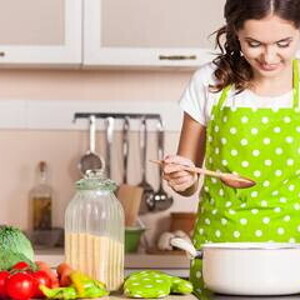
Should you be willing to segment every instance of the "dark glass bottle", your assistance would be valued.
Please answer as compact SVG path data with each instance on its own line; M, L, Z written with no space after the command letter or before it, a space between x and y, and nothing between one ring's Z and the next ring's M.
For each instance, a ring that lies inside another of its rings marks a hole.
M48 230L52 228L52 188L48 185L47 180L47 165L45 161L41 161L38 165L38 184L32 189L30 193L31 197L32 216L33 230Z

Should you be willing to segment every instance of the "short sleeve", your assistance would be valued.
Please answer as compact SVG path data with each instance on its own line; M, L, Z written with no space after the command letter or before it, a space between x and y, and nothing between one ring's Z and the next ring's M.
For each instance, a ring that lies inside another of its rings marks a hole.
M180 104L181 109L198 122L203 125L206 126L208 118L207 113L207 107L209 95L209 86L212 82L213 69L211 64L206 64L199 68L193 75L185 89L179 101L179 106Z

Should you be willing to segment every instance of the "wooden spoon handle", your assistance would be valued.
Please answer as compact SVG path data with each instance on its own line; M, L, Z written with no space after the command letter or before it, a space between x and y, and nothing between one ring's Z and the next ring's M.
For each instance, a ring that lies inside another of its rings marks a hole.
M182 171L183 170L199 174L202 174L214 177L220 178L222 175L222 173L205 169L197 167L193 167L184 165L179 165L182 167ZM150 160L150 162L155 163L159 165L163 165L164 162L161 160Z

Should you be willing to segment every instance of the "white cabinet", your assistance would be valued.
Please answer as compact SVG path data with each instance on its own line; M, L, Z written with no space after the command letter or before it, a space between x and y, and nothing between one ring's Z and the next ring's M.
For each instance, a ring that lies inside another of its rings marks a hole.
M0 31L0 67L10 66L24 66L28 65L43 66L79 66L82 60L82 0L28 0L24 1L20 0L0 0L0 18L1 22Z
M120 66L135 67L180 66L194 67L209 60L213 57L214 38L208 40L210 34L223 25L223 8L225 0L202 1L198 0L122 0L84 0L84 51L83 62L84 66L94 67L101 66L116 67Z

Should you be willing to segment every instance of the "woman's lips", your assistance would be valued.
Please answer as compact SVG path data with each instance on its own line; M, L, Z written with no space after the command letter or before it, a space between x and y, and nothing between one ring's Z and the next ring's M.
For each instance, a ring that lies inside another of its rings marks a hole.
M258 65L261 70L266 71L273 71L277 69L278 69L280 64L272 64L260 63L259 61Z

